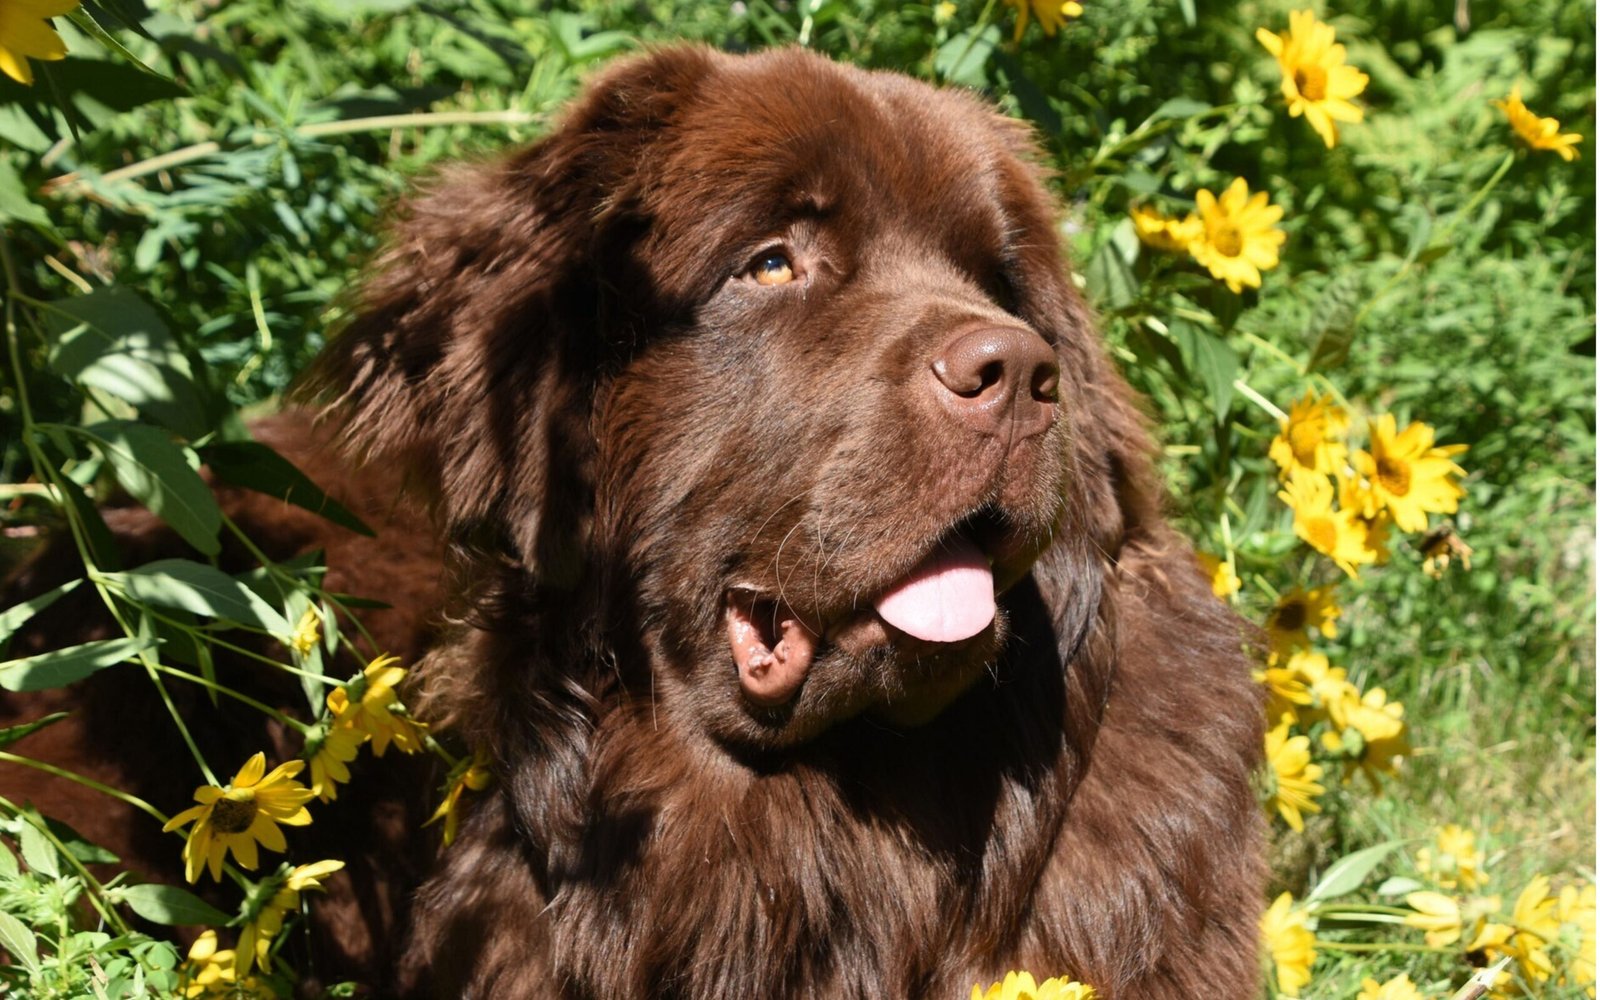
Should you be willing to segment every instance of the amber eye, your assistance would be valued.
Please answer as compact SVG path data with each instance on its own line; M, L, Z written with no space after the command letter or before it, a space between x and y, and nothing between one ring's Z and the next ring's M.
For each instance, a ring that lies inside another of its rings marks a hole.
M766 253L758 259L752 269L756 282L762 285L780 285L792 281L794 276L793 267L788 257L781 253Z

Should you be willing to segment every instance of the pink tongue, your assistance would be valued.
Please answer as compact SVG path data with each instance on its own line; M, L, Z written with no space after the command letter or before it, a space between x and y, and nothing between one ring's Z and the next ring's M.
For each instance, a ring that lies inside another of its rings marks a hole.
M876 609L886 622L913 637L932 642L956 642L978 634L993 620L996 608L992 573L986 558L974 543L962 536L942 545L913 569L906 578L876 600Z

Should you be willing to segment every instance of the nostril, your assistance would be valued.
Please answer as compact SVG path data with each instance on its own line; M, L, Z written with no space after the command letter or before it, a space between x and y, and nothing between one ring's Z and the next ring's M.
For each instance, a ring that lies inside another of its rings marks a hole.
M944 407L963 424L984 434L1029 436L1047 429L1054 421L1061 372L1055 354L1045 341L1026 327L1006 326L968 328L945 343L930 363L937 394Z
M980 385L976 391L979 395L989 388L1001 382L1005 374L1005 366L1000 360L994 360L982 366L978 373Z
M1031 388L1033 398L1039 402L1052 404L1059 401L1059 367L1052 361L1040 366L1035 373Z

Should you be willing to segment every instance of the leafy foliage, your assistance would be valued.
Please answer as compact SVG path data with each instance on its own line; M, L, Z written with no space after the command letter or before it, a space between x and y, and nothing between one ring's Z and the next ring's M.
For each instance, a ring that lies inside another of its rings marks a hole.
M1338 950L1394 929L1407 893L1434 883L1411 849L1443 823L1464 823L1493 845L1486 866L1504 894L1543 870L1593 882L1594 170L1521 146L1491 102L1518 84L1532 106L1588 137L1594 134L1594 3L1353 0L1320 12L1367 76L1363 122L1343 125L1334 149L1283 108L1279 67L1254 34L1286 26L1291 5L1273 0L1217 5L1185 0L1094 1L1050 38L1036 24L1014 39L1014 6L994 0L892 5L870 0L563 2L534 15L513 0L474 0L445 9L404 0L304 3L101 0L55 21L70 55L36 63L33 88L0 76L0 247L8 380L0 392L0 565L24 555L37 529L69 532L90 569L85 577L126 635L0 664L0 688L31 691L132 662L158 683L192 683L226 694L210 667L210 643L240 629L280 639L312 706L305 756L339 745L341 716L325 704L330 687L390 711L387 681L325 678L351 604L323 590L314 561L228 576L211 559L233 531L196 471L204 462L222 481L280 496L357 530L360 523L249 433L240 413L270 408L344 313L343 296L382 232L383 207L435 163L535 137L594 66L641 45L689 39L733 50L801 43L846 61L981 90L1036 129L1065 205L1061 228L1110 343L1162 430L1175 515L1241 581L1237 607L1261 622L1293 588L1338 587L1338 633L1315 641L1355 687L1403 704L1413 756L1381 794L1334 780L1353 730L1315 712L1301 719L1306 751L1329 765L1318 814L1278 838L1275 877L1315 918L1321 956L1305 996L1343 996L1404 969L1441 996L1467 971L1460 950ZM283 871L250 884L236 916L221 915L183 889L95 879L96 848L22 805L0 803L0 984L35 996L168 996L197 975L171 944L128 929L128 913L159 923L247 924L296 876ZM1309 390L1336 399L1358 428L1380 414L1429 423L1442 443L1468 444L1460 510L1427 536L1394 540L1388 564L1346 578L1296 539L1269 447L1283 410ZM1230 291L1185 256L1141 242L1130 208L1180 218L1236 177L1269 194L1287 238L1258 290ZM125 568L95 505L119 491L148 506L194 547L195 558ZM1471 545L1437 580L1423 571L1441 538ZM0 644L57 596L0 611ZM451 768L451 809L470 770L464 754ZM25 734L26 726L0 731L0 761ZM1572 982L1544 987L1546 996L1588 995ZM1346 740L1337 752L1310 742L1310 734Z

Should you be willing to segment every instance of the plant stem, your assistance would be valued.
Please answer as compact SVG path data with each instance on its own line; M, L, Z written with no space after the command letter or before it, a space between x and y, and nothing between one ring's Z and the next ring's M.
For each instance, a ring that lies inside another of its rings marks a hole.
M1257 392L1241 379L1235 379L1233 383L1234 389L1278 420L1287 420L1287 415L1282 410Z
M1428 953L1445 953L1451 950L1446 948L1406 942L1387 943L1383 942L1339 942L1317 938L1316 948L1338 951L1355 952L1370 952L1393 951Z
M201 686L237 700L300 732L303 737L309 730L309 726L268 705L227 686L179 669L155 663L152 668L158 671Z
M475 112L461 111L377 116L303 125L287 130L301 137L315 138L410 127L424 128L458 125L520 125L534 123L540 116L521 111L493 111ZM98 178L103 184L135 179L188 164L224 152L221 142L207 140L104 173ZM71 196L85 193L90 187L78 170L54 178L41 188L44 193L60 196ZM254 129L246 140L253 145L268 145L282 134L282 129Z
M41 761L0 750L0 760L36 769L76 783L114 798L145 813L158 822L164 824L168 821L169 817L142 799L74 772Z

